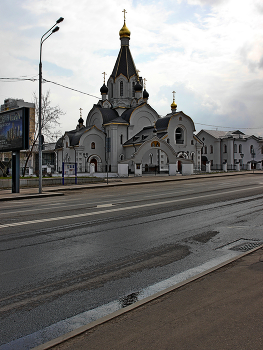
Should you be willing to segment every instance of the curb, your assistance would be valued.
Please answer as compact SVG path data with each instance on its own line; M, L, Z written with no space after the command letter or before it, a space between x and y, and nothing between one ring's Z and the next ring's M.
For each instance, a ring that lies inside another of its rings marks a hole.
M6 201L19 200L35 198L39 198L55 196L62 196L65 194L60 192L54 192L56 193L51 193L33 194L27 194L11 197L12 196L4 197L0 197L0 201Z
M47 350L79 335L98 326L122 315L128 312L138 308L164 295L176 290L209 274L246 256L258 250L263 248L263 244L239 256L230 259L208 270L179 283L155 294L126 307L122 309L116 311L110 314L70 332L36 347L31 350Z

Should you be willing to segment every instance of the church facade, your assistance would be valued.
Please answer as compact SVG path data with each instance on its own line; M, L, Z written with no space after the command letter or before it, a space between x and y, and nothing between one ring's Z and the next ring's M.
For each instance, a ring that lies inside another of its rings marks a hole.
M144 172L159 171L157 172L167 171L171 175L181 172L185 174L191 174L194 168L201 169L201 149L204 143L194 134L195 126L193 120L181 111L177 112L177 106L174 100L171 106L171 112L161 118L148 102L150 96L145 87L145 81L138 73L129 48L130 34L124 19L124 24L119 33L121 46L114 68L106 84L104 75L104 83L100 90L101 98L93 107L88 114L85 123L81 115L76 129L66 132L63 137L59 139L56 145L58 171L62 171L62 163L76 163L78 173L103 173L107 171L124 177L131 172L139 176Z

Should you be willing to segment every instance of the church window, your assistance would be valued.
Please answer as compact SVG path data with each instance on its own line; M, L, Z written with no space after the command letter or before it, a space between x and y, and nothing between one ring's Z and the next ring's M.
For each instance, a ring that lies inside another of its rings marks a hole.
M120 156L120 160L123 161L124 159L124 155L122 153Z
M234 144L234 153L237 153L237 144Z
M224 144L224 153L227 153L227 145Z
M153 164L153 154L150 154L149 157L149 163L152 164Z
M175 132L175 138L176 144L183 144L184 142L184 132L182 128L178 127Z
M204 154L207 154L207 146L205 146L204 149Z
M120 84L120 96L123 96L123 81L121 81Z
M113 99L113 83L111 81L111 96Z
M213 145L210 145L210 153L213 154Z
M194 140L191 140L191 145L194 145Z
M254 150L254 148L252 144L250 147L250 152L251 154L255 153Z
M170 144L170 140L171 139L167 138L167 143Z
M135 88L135 82L132 82L132 97L135 97L135 91L134 86Z
M122 146L123 142L123 135L121 133L120 138L120 143Z
M242 144L239 144L239 153L242 153Z
M92 142L91 145L91 149L95 149L95 142Z

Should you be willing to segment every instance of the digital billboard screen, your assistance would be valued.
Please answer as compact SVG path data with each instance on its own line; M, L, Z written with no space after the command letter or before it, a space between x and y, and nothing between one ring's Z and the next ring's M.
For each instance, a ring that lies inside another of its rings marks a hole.
M25 107L15 109L0 113L0 152L12 151L16 151L26 149L28 149L29 145L29 108Z

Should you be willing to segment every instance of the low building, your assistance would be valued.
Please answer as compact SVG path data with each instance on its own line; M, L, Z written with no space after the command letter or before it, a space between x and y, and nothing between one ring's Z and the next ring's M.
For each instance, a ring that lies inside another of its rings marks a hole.
M203 142L202 155L202 169L205 170L206 163L210 161L211 170L222 170L222 164L227 164L227 170L236 170L236 164L239 164L241 169L255 168L257 167L261 170L263 159L263 138L253 135L247 135L238 130L232 131L208 130L202 129L197 135L199 139Z

